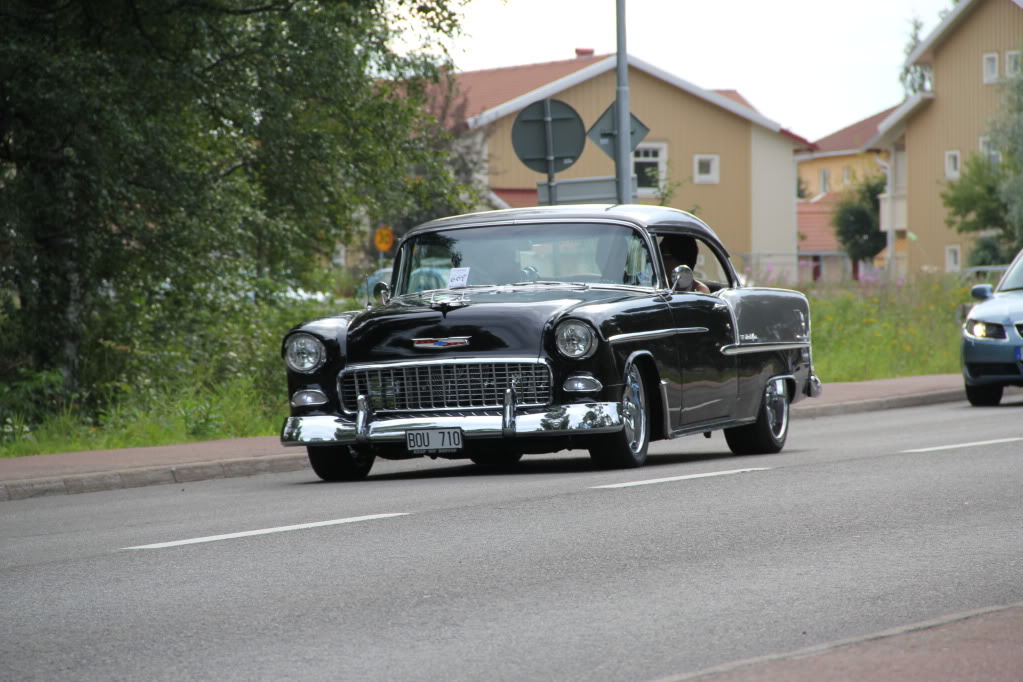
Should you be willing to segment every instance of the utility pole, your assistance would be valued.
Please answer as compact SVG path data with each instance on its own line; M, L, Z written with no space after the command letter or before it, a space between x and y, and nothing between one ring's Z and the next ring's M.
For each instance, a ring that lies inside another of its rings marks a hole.
M631 179L632 173L631 162L630 99L628 81L628 57L626 41L625 0L616 0L617 44L616 134L615 140L616 148L615 160L618 203L630 203L632 195Z

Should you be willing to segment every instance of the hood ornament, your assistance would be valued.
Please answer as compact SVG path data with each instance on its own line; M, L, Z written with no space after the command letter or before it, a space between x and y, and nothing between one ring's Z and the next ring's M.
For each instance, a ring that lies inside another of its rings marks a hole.
M412 338L413 348L427 350L436 350L454 347L465 347L469 346L469 336L461 337L435 338Z
M432 292L428 300L429 307L440 312L444 315L451 310L460 307L467 306L470 302L467 296L467 292L462 292L458 294Z

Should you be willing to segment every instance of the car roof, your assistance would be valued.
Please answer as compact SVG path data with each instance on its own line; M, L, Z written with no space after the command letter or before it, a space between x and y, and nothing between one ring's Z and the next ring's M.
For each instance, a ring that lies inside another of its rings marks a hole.
M452 216L431 221L410 229L406 237L422 232L452 227L465 227L498 223L515 223L542 222L548 220L576 220L583 221L596 219L617 220L631 223L645 229L661 227L681 227L691 234L704 234L720 244L720 240L712 229L696 216L681 210L662 206L639 204L577 204L573 205L543 206L488 211Z

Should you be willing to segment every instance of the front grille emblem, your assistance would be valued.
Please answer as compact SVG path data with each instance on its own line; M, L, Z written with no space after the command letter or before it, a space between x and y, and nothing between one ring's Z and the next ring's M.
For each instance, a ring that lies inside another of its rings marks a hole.
M414 349L435 350L456 347L464 347L469 346L469 340L471 337L467 336L463 337L433 338L416 338L412 339Z

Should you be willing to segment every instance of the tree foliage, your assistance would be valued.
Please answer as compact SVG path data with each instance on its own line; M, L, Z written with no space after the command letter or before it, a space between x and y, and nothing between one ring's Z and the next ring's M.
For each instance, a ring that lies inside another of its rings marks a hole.
M879 196L885 189L886 180L885 176L870 176L860 183L847 193L838 204L832 218L838 240L853 261L861 261L873 258L886 246L886 234L880 230Z
M437 147L438 130L423 106L440 65L436 58L398 55L390 48L399 32L413 23L447 36L457 30L459 0L6 0L0 3L0 233L0 322L3 326L0 382L22 371L59 370L70 392L103 370L105 347L122 345L131 335L131 315L171 291L183 308L169 312L168 324L182 320L191 305L210 305L270 279L279 286L299 282L368 216L409 212L427 200L456 205L463 194Z

